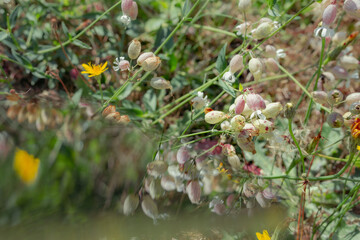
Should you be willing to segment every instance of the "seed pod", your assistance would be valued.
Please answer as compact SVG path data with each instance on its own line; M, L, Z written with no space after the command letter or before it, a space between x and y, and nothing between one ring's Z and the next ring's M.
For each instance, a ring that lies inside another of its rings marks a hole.
M236 155L230 155L232 156L228 156L228 161L231 166L233 170L237 171L241 169L241 163L239 157Z
M177 161L179 164L183 164L189 160L190 159L190 155L186 146L181 147L177 152L177 156L176 154Z
M206 104L206 100L203 98L198 96L196 97L191 100L191 104L193 108L198 110L204 108Z
M263 116L264 114L266 118L274 118L278 116L282 110L283 108L280 102L273 102L275 103L270 103L266 105L266 107L262 112Z
M154 177L158 177L165 173L168 167L168 164L165 162L160 160L156 160L156 161L151 162L147 164L147 173L152 176Z
M272 23L267 22L263 22L255 29L251 31L253 38L259 40L257 39L262 39L267 37L272 33L273 29L274 28Z
M121 70L119 71L125 71L130 69L130 65L129 61L125 60L122 60L118 62L117 66L114 65L113 67L115 71Z
M219 123L224 120L226 119L226 117L225 113L220 111L214 111L216 110L209 112L206 114L205 115L205 121L210 124L215 124Z
M116 121L119 119L120 119L121 116L119 112L111 112L113 113L108 113L110 114L106 115L105 119Z
M274 129L274 125L271 121L259 119L254 121L253 120L253 125L258 129L260 134L272 132Z
M276 58L276 49L275 47L271 45L267 45L265 48L264 56L268 58Z
M142 66L142 65L146 59L153 57L155 57L155 54L151 52L146 52L144 53L143 53L139 56L137 60L137 64L140 66Z
M267 199L272 200L270 199L275 199L276 197L274 193L272 192L271 188L266 188L266 189L262 191L262 195Z
M191 202L191 203L195 204L199 204L200 203L201 193L201 189L200 185L198 181L190 181L187 186L186 189L186 193L187 193L189 198Z
M243 111L242 114L242 115L246 117L247 119L253 112L253 110L249 108L249 107L246 103Z
M159 57L150 57L146 59L145 60L142 64L142 66L145 71L153 71L160 65L161 61Z
M327 97L329 104L334 105L338 104L339 103L343 100L343 96L342 92L338 91L340 90L335 89L329 92Z
M212 212L213 212L219 215L224 215L226 211L226 208L224 204L222 203L218 203L216 204L215 204L212 210Z
M235 104L231 104L229 108L229 112L230 114L234 114L235 112L235 107L236 105Z
M121 4L121 6L123 13L131 18L131 20L135 20L137 18L138 12L138 8L137 3L132 0L123 0Z
M345 79L347 78L348 74L347 70L345 68L338 66L336 66L332 68L331 71L335 76L336 78L340 78Z
M344 124L346 126L350 128L352 127L350 126L352 126L354 122L354 118L352 118L352 116L351 112L347 112L343 114Z
M240 148L244 151L251 152L251 153L256 154L255 145L253 141L249 141L243 142L245 141L239 141L239 139L237 139L237 143Z
M274 58L266 58L265 61L265 65L267 70L271 72L277 72L279 69L277 62Z
M123 211L124 215L128 216L134 213L137 208L139 204L139 197L133 194L131 194L127 196L124 202L123 209Z
M245 118L241 115L235 115L231 120L230 125L231 123L231 129L234 131L238 132L242 130L245 125Z
M230 194L227 198L226 200L226 204L228 207L232 207L234 203L235 197L235 195L234 194Z
M108 106L103 110L102 115L104 117L108 116L110 113L115 113L116 111L116 107L114 105L110 105Z
M266 105L264 99L258 94L251 93L247 95L246 99L246 103L250 109L254 111L258 110L262 110L266 108Z
M161 90L162 89L172 89L172 87L170 81L168 81L163 78L159 77L156 77L151 79L150 84L153 88Z
M313 93L312 91L312 96L315 102L321 104L327 104L327 93L323 91L314 91Z
M327 118L327 123L328 123L330 127L335 128L339 128L344 125L344 120L342 115L336 112L333 112L329 114Z
M162 186L161 188L160 180L158 179L152 179L149 186L149 193L152 199L157 199L162 195L163 191Z
M142 209L145 214L146 215L154 220L157 218L158 218L159 212L158 214L158 209L156 204L151 198L149 195L147 195L143 197L141 205L142 207Z
M345 101L346 101L347 104L350 105L354 103L355 102L360 102L360 92L356 92L354 93L353 93L347 96Z
M256 185L250 182L246 182L243 187L243 194L248 198L254 197L257 192Z
M252 58L249 62L249 71L251 72L255 79L256 80L260 79L263 71L263 66L261 60L258 58Z
M130 122L131 121L128 115L123 115L118 118L116 120L117 123L126 124Z
M243 67L243 56L238 54L234 56L233 57L230 62L229 66L230 70L230 72L234 74L235 72L240 71Z
M358 7L356 3L356 0L345 0L343 7L343 9L347 12L352 13L357 11L358 9Z
M255 197L257 201L262 208L267 208L271 206L271 205L270 201L265 198L262 193L263 192L258 192Z
M353 115L357 115L360 114L360 102L356 102L352 104L351 105L349 109L349 110Z
M231 156L236 154L236 151L234 146L230 144L224 144L222 148L222 153L226 156Z
M171 176L163 176L161 179L161 185L164 190L168 191L172 191L176 190L176 186L175 179Z
M327 26L328 26L333 23L336 17L336 13L337 9L336 8L336 4L330 4L330 5L326 7L323 13L323 24Z
M249 34L251 30L251 23L249 22L245 22L247 23L243 23L237 26L236 27L237 32L238 30L237 34L239 35L242 35Z
M340 65L349 71L350 70L354 70L358 68L359 64L359 62L355 57L347 55L345 55L340 58Z
M225 131L230 130L231 126L229 121L223 121L220 126L221 126L221 130Z
M347 33L345 32L336 32L332 39L333 42L337 45L338 45L345 41L347 37Z
M239 0L239 4L238 5L241 11L245 12L250 9L252 3L251 0Z
M244 110L245 106L245 102L244 97L245 96L241 95L240 96L236 98L235 103L235 110L234 108L235 114L241 114Z
M141 49L141 45L140 41L139 41L135 39L136 40L133 40L130 44L128 48L128 55L130 59L135 59L140 55Z

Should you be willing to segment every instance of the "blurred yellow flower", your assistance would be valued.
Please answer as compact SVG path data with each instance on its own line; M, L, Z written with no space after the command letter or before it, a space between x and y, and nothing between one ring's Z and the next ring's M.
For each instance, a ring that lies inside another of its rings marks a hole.
M89 77L92 77L100 75L108 69L107 66L107 62L98 65L94 64L94 65L89 62L88 64L82 64L82 65L85 70L80 73L89 74Z
M25 151L20 149L17 149L15 155L13 167L15 171L22 181L26 184L30 184L34 182L37 176L39 167L40 160L32 155L31 155Z
M268 230L264 230L263 233L263 234L257 232L256 235L258 239L259 240L271 240L271 239L268 232L266 231Z

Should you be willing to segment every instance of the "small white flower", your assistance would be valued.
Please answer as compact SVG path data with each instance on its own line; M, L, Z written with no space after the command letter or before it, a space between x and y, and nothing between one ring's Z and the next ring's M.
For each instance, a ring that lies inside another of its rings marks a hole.
M234 83L236 80L236 78L234 74L229 71L225 73L224 74L222 78L224 80L230 83Z
M207 96L204 97L204 93L199 91L197 94L197 96L191 100L191 103L194 109L201 109L207 106L208 104Z
M331 37L331 39L334 35L335 34L333 29L331 29L327 26L323 26L316 28L314 31L315 36L317 36L322 38Z
M236 35L237 34L239 36L245 36L245 34L249 35L251 30L251 24L250 22L247 22L243 23L235 27L235 28L237 31Z
M130 64L127 60L126 61L124 57L118 57L113 63L113 69L116 71L120 71L118 70L123 71L128 70L130 68Z
M130 17L126 15L122 15L120 19L120 22L124 24L126 26L128 26L130 24L131 20L131 18Z
M266 120L266 116L263 114L262 114L261 110L257 110L255 111L250 115L250 119L252 119L256 117L259 119L264 120Z
M277 60L279 58L285 58L286 56L286 54L284 50L283 49L280 49L276 50L276 56Z

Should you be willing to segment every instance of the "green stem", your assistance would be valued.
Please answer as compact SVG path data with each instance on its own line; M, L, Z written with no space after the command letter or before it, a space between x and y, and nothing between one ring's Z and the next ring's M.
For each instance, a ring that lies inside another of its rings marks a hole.
M236 38L237 36L237 35L231 32L228 32L228 31L217 28L211 27L212 26L207 26L196 24L192 24L193 27L200 29L208 30L213 32L222 34L230 36Z
M289 131L293 141L298 149L300 156L302 164L303 172L304 174L306 170L305 168L304 157L304 156L301 149L299 144L293 133L292 126L292 119L288 119L288 125Z

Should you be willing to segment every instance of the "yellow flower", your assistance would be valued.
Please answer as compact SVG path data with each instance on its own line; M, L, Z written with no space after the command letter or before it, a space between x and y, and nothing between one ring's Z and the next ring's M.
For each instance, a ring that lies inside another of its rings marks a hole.
M15 171L22 181L26 184L30 184L34 182L37 176L39 167L40 160L32 155L31 155L25 151L20 149L17 149L15 155L13 166L13 167Z
M82 64L82 65L85 70L80 73L89 74L89 77L92 77L100 75L108 69L107 66L107 62L106 62L103 64L96 65L95 63L94 65L89 62L89 64Z
M264 230L263 233L263 234L257 232L256 235L258 239L259 240L271 240L271 239L268 232L266 231L268 230Z

